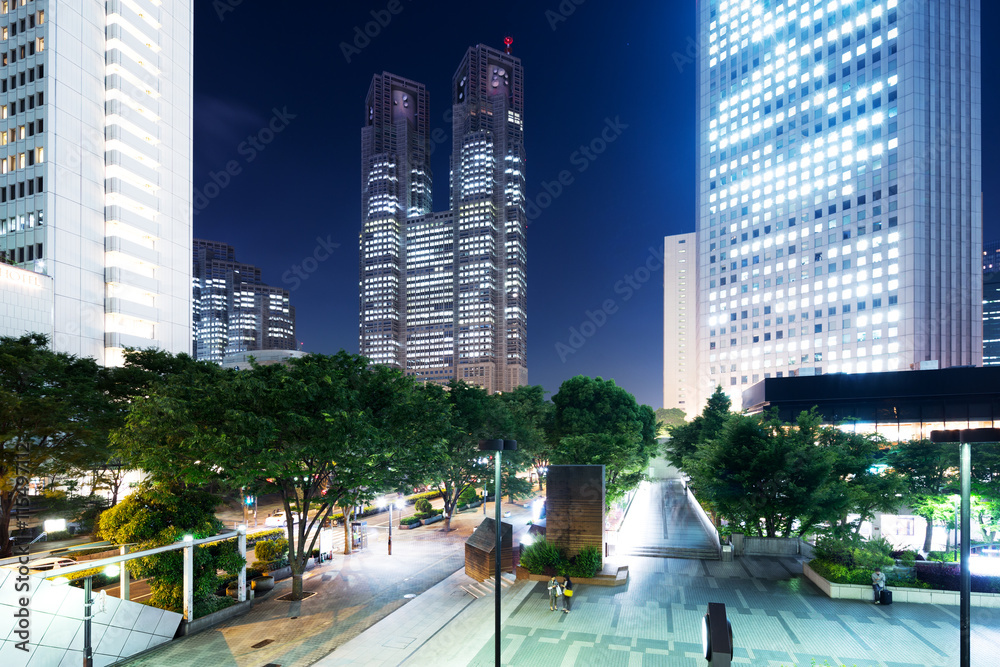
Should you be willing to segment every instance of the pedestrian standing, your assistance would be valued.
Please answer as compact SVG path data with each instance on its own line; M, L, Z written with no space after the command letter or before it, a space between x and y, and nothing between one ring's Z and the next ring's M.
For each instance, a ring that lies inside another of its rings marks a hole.
M557 599L561 594L561 588L555 576L553 575L548 582L548 586L550 605L550 611L554 611L557 610Z
M563 586L563 613L569 613L571 609L571 605L574 593L573 584L569 576L566 575Z

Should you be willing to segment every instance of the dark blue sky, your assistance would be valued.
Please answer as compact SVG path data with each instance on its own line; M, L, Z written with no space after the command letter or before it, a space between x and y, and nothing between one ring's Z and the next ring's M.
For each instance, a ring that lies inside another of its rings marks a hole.
M445 121L452 75L468 46L481 42L498 47L509 33L526 70L525 117L528 197L534 201L566 169L574 179L528 227L529 380L554 393L564 379L580 374L613 378L642 402L660 408L662 397L662 270L640 284L652 249L658 252L664 235L694 230L695 100L694 66L695 2L566 0L516 0L500 3L412 0L317 3L289 12L275 12L276 4L234 0L197 2L195 21L195 189L208 197L198 201L194 236L234 244L240 260L260 265L266 282L291 289L302 350L327 353L358 350L358 236L360 229L360 136L366 95L373 72L389 71L425 83L430 90L432 127L447 130L448 138L434 152L435 210L446 209L450 128ZM571 345L571 334L609 299L615 303L605 323L571 355L556 344ZM617 124L621 135L593 160L576 151L598 138L609 123ZM989 84L996 47L984 42L984 108L991 109L997 95ZM359 50L354 44L357 29L374 20L372 10L387 24ZM243 143L271 123L276 109L281 117L272 127L282 128L269 143ZM997 24L995 4L983 2L983 35ZM996 191L997 169L984 166L984 192ZM984 122L984 156L997 141L995 128ZM224 188L206 187L227 167L235 167ZM995 238L988 214L986 238ZM640 288L627 287L626 275ZM352 44L346 57L341 43Z

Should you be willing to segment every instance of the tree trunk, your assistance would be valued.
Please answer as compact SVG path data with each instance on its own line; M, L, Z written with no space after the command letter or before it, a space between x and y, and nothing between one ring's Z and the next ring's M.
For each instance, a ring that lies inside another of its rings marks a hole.
M0 494L0 557L9 557L13 555L13 543L10 537L10 532L11 512L13 504L13 492L4 492Z
M923 552L930 552L932 544L933 529L934 525L933 523L933 519L927 518L927 524L925 534L925 538L923 548Z
M351 533L350 535L352 513L351 509L342 507L341 510L344 516L344 555L352 555L352 548Z
M300 600L303 596L303 574L301 570L297 572L294 570L298 569L293 565L292 580L292 587L291 596L293 600Z
M539 488L540 492L544 491L544 485L543 476L541 473L539 466L536 465L535 468L536 474L538 478Z

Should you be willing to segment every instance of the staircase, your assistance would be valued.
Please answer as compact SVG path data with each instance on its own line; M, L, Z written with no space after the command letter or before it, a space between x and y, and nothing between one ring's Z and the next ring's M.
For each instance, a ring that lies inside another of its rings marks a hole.
M462 590L477 599L484 597L494 597L496 589L496 582L495 577L491 577L483 582L473 581L467 584L461 585ZM500 583L502 591L501 594L506 590L513 586L516 580L515 575L510 573L502 573Z
M720 560L719 550L712 548L682 547L674 547L658 545L654 546L642 546L636 545L623 550L622 555L668 558L698 559L705 560Z

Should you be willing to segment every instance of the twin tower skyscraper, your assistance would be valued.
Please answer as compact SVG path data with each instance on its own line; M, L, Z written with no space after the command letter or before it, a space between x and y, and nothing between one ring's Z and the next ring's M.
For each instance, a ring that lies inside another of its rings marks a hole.
M454 378L484 387L489 392L505 391L527 384L526 341L526 232L523 121L524 83L521 61L511 55L509 38L506 51L479 45L468 50L452 80L450 113L443 113L441 124L451 124L450 193L448 211L432 212L432 147L446 140L446 130L432 127L428 91L424 85L389 73L375 74L367 96L362 141L362 232L360 238L360 351L375 363L397 367L418 380L445 383Z

